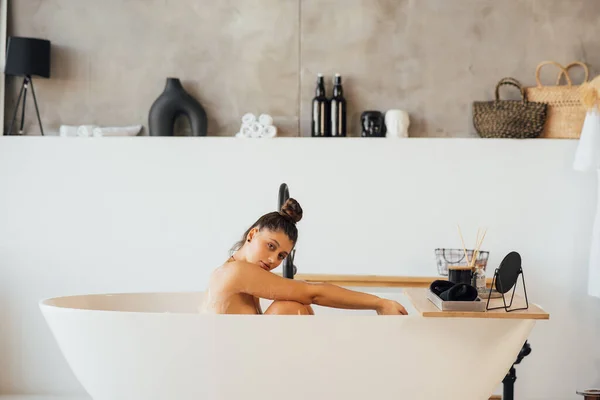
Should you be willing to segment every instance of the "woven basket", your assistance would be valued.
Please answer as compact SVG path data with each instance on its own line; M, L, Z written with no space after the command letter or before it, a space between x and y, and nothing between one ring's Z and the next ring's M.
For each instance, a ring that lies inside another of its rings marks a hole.
M547 121L541 136L543 138L578 139L580 136L586 111L581 101L581 86L572 84L568 71L572 66L580 66L584 68L585 72L585 76L584 83L588 81L589 73L587 66L583 63L579 62L574 62L565 67L553 61L546 61L539 64L536 70L536 78L537 86L526 88L527 97L532 101L541 102L548 104L548 114ZM557 66L560 70L558 78L555 86L543 86L540 80L539 73L542 66L549 64ZM560 85L560 81L563 75L566 77L566 85Z
M529 101L521 84L515 78L504 78L496 84L495 101L485 101L473 102L473 123L476 130L479 135L484 138L514 138L519 139L532 138L536 138L540 136L543 130L546 119L547 111L547 104ZM509 85L517 87L520 91L522 100L499 100L499 88L503 85Z

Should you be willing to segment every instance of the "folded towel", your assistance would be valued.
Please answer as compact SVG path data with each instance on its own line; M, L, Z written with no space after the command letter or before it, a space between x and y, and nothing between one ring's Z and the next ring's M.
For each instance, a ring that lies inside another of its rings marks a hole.
M274 138L277 134L277 126L272 125L273 121L272 117L267 114L261 114L257 120L254 114L248 113L243 116L239 132L235 134L236 137L257 138Z
M468 285L463 283L455 284L451 282L442 280L436 280L430 284L430 290L444 301L474 301L477 299L478 295L477 289L471 285Z
M461 283L455 285L441 294L440 297L445 301L474 301L477 299L478 295L477 289L473 286Z
M73 137L77 136L77 134L78 126L62 125L61 125L59 129L59 136L64 137Z
M258 138L263 136L264 131L264 127L260 123L256 122L251 125L251 132L250 136L253 138Z
M250 125L257 121L257 119L255 115L251 113L246 113L242 118L242 123Z
M266 127L269 126L273 125L273 119L270 115L266 114L261 114L258 119L258 122L264 126Z
M77 129L77 136L82 137L89 137L93 136L93 129L98 127L95 125L80 125Z
M97 137L108 136L136 136L141 130L143 125L132 125L134 126L112 127L97 127L93 128L92 132L93 136Z
M248 138L252 136L253 129L252 126L249 126L243 125L240 130L240 131L244 137L248 137Z
M275 126L271 125L265 127L263 137L270 138L272 138L276 136L277 134L277 129Z
M442 295L441 294L454 286L454 283L451 282L446 280L436 280L431 283L430 288L431 291L438 296Z

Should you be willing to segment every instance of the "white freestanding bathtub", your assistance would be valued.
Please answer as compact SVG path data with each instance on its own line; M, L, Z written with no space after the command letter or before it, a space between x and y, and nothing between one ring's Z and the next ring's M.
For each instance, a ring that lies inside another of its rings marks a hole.
M352 311L342 314L303 316L247 315L199 315L197 310L202 298L202 293L132 293L59 297L40 301L40 308L65 358L76 377L94 400L305 400L309 399L380 400L418 399L486 400L512 365L535 322L530 319L463 318L427 318L418 313L404 316L353 315Z

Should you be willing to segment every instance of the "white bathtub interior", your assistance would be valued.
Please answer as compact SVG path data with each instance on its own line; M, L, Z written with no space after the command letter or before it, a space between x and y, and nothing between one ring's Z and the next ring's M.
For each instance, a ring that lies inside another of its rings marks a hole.
M45 304L60 307L75 309L137 312L180 313L189 313L196 314L204 298L204 292L189 292L183 293L161 292L152 294L152 296L142 296L146 293L122 293L78 295L60 297L44 300ZM390 299L400 302L411 315L417 312L403 292L401 288L352 287L347 289L374 294L383 298ZM334 314L373 315L377 313L373 310L351 310L311 305L316 314ZM272 300L263 298L259 301L264 312L271 305ZM177 297L172 294L179 294Z

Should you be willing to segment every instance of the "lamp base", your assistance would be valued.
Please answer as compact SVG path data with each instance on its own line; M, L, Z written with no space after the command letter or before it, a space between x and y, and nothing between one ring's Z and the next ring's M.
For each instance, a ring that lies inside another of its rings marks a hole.
M18 110L21 103L21 98L23 99L22 103L22 107L20 127L19 131L16 135L23 135L23 131L24 123L27 92L28 86L31 85L31 89L34 100L35 108L38 121L40 127L40 131L42 136L44 135L43 127L41 121L39 111L32 80L30 76L25 76L22 83L20 92L14 112L12 120L7 135L15 135L13 132L13 128Z

